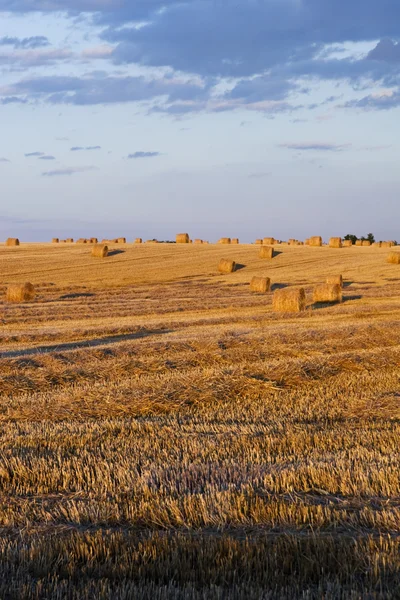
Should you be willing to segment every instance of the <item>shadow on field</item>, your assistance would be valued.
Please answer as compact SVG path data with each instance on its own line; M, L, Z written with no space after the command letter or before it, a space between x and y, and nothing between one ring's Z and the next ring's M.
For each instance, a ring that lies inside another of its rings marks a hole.
M88 340L41 346L31 348L8 351L0 353L0 358L16 358L24 356L28 356L56 352L72 351L77 349L98 347L99 346L110 345L122 342L145 338L154 335L160 335L173 332L170 330L145 330L130 334L125 334L114 336L107 336Z
M73 293L64 295L59 298L61 300L65 300L78 298L87 297L93 297L96 295L93 293L88 293Z
M108 257L118 255L126 252L124 251L126 250L116 249L108 252Z
M350 286L355 282L352 281L344 281L343 284L343 288L346 288Z
M238 263L236 263L235 270L236 271L238 271L245 268L246 266L246 265Z
M361 295L353 295L349 296L343 297L343 303L354 300L358 300L363 298L362 297Z
M287 286L288 288L288 284L284 283L273 283L271 287L271 291L273 291L286 288Z

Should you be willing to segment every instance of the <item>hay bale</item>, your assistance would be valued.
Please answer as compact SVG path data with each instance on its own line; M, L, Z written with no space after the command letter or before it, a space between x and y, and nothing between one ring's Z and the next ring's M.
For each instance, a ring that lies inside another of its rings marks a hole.
M108 256L108 252L109 250L107 245L103 244L94 244L92 248L92 256L95 257L104 258Z
M341 274L337 275L334 275L328 276L326 280L326 284L335 285L339 285L342 289L343 285L343 278Z
M327 283L316 286L313 291L313 303L335 303L342 302L342 287L338 284L333 284Z
M231 244L231 238L225 237L222 238L221 237L218 243L223 244Z
M368 247L371 246L371 242L368 240L363 240L362 242L362 246L364 247Z
M263 240L261 239L256 239L255 242L256 245L261 245L263 244Z
M203 240L201 239L196 239L194 240L194 244L200 245L198 244L203 244Z
M274 256L274 248L271 246L266 246L262 245L261 249L260 247L259 256L261 258L268 259L272 259Z
M271 237L264 237L263 240L263 245L274 245L275 243L275 239Z
M390 241L382 241L381 243L381 247L384 248L391 248L393 245L394 244Z
M142 238L136 238L135 240L135 244L142 244L143 242Z
M273 310L277 312L301 312L305 310L306 306L306 300L304 288L297 289L289 288L283 288L275 291L273 297Z
M250 290L254 292L265 293L269 292L270 290L271 283L270 278L266 277L262 277L254 276L251 281L250 284Z
M67 243L73 243L74 241L74 239L72 238L68 238L64 241Z
M18 238L8 238L6 241L5 245L8 246L19 246L20 244L20 242Z
M52 243L55 244L60 243L60 242L59 238L52 238Z
M342 244L344 248L345 247L352 247L353 243L352 240L344 240Z
M232 244L238 245L239 243L239 239L237 238L232 238L231 243Z
M382 243L383 242L374 242L372 245L372 247L375 247L380 248Z
M395 251L391 252L387 255L387 262L393 264L400 264L400 253L398 252L393 252Z
M176 235L176 243L183 243L188 244L190 239L189 236L189 234L185 233L181 233Z
M342 238L340 237L331 237L329 241L329 247L332 248L341 248L342 246Z
M236 265L235 261L234 261L227 259L221 259L219 263L218 268L219 272L224 274L231 273L235 271Z
M35 297L36 294L34 286L28 282L23 284L12 284L7 287L6 294L6 298L7 302L12 302L16 303L27 302L32 301Z
M304 243L305 245L309 245L309 239L307 238Z
M78 244L86 244L87 242L88 241L84 238L80 238L75 242Z
M296 241L294 238L290 238L288 241L289 245L295 245Z
M355 245L356 246L361 247L362 245L362 240L356 240Z
M309 246L316 247L321 247L322 245L322 237L320 236L314 236L309 238Z
M126 244L126 238L124 237L119 237L121 238L117 238L117 243L124 244Z
M94 237L93 237L91 238L90 239L90 243L93 244L98 244L98 238Z

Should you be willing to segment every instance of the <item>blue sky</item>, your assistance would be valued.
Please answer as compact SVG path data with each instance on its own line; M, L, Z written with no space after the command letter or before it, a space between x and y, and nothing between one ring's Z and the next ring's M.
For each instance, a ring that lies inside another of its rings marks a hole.
M1 116L0 171L2 186L0 205L0 239L11 235L35 242L57 236L138 237L172 239L177 231L212 240L223 235L239 236L244 242L269 235L281 238L375 233L379 239L400 239L400 171L398 166L400 99L400 3L396 0L169 0L168 4L160 0L0 0L0 112Z

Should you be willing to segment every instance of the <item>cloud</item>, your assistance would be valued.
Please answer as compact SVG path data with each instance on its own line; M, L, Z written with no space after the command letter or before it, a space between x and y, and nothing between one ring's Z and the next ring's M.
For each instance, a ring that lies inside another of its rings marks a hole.
M259 179L269 177L273 174L270 172L253 172L255 173L250 173L248 176L249 179Z
M34 152L25 153L24 156L27 157L43 157L45 153L43 152L38 151L34 151Z
M304 151L322 151L326 152L335 151L341 151L350 147L352 144L344 144L340 145L332 143L316 142L303 142L299 143L285 143L279 144L279 147L293 150Z
M0 157L0 163L7 163L11 162L10 160L4 157Z
M94 166L84 166L82 167L69 167L61 169L57 169L45 172L42 173L42 176L49 177L66 176L70 176L74 174L86 172L98 169Z
M4 105L17 104L24 104L28 103L26 98L21 98L14 96L7 96L9 97L1 98L0 100L0 104Z
M84 151L82 150L90 151L97 150L101 149L101 146L90 146L84 147L74 146L76 147L71 147L70 150L71 152Z
M41 160L55 160L55 157L51 155L43 155L38 157L40 161Z
M399 107L400 105L400 89L395 90L388 90L370 94L358 100L351 100L342 105L345 108L356 108L366 110L387 110Z
M19 49L11 52L0 54L0 64L25 68L51 65L54 64L65 61L70 61L74 57L74 53L67 49L52 49L42 50L38 49L20 50Z
M102 73L94 72L83 77L63 76L46 76L27 78L13 84L0 88L0 95L4 97L13 96L46 101L52 104L70 104L82 106L89 105L147 101L163 97L166 102L175 102L182 98L186 101L202 97L206 98L208 94L207 87L197 82L168 77L162 77L150 80L142 76L108 76Z
M400 63L400 43L398 42L396 43L389 39L384 39L379 42L374 49L369 52L367 56L367 60L385 61L387 62Z
M160 152L150 151L138 151L136 152L128 155L128 159L151 158L160 156L161 154Z
M11 46L16 49L34 49L50 45L47 37L43 36L35 36L24 38L10 37L6 36L0 38L0 46Z

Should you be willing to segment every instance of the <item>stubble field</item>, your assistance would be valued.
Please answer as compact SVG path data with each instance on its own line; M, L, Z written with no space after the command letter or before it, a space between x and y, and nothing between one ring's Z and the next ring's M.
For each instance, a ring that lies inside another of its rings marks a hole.
M107 259L94 259L85 245L24 244L17 248L0 248L0 598L139 599L360 599L395 599L400 597L400 489L399 466L400 408L400 266L385 263L385 249L357 247L339 249L277 246L278 255L271 261L259 259L256 246L116 245ZM272 312L272 294L251 294L248 283L253 275L269 275L275 289L288 285L305 287L309 304L306 312L287 316ZM339 272L344 275L344 303L333 306L312 306L312 286ZM3 293L8 283L31 281L39 291L34 303L6 305ZM221 257L235 259L240 268L231 275L218 275L216 266Z

